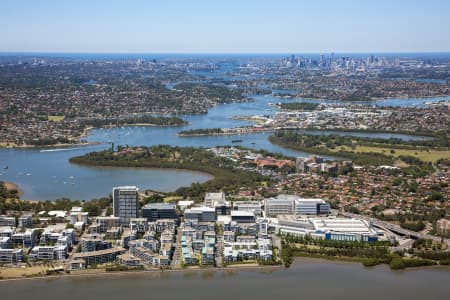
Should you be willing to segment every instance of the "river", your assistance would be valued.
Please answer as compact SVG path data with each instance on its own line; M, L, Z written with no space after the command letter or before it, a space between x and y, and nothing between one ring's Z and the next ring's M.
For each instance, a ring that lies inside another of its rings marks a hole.
M207 114L180 116L189 121L189 125L178 127L164 127L134 126L92 130L86 139L90 142L99 142L100 144L83 147L77 147L57 149L0 149L0 180L15 182L24 192L23 198L37 200L52 200L63 197L69 197L73 199L86 200L107 195L111 192L113 186L133 184L143 189L151 189L163 191L172 191L179 187L189 185L194 182L203 182L210 179L210 175L184 170L139 169L98 168L75 165L68 162L70 157L104 149L110 147L109 143L113 142L117 145L144 146L163 144L198 147L211 147L219 145L232 145L232 140L239 139L243 140L239 145L280 153L290 156L308 156L308 153L291 150L272 144L268 140L269 133L261 133L242 136L220 136L178 137L177 133L182 130L201 128L234 127L252 124L246 121L232 120L232 116L271 115L275 109L270 103L300 101L314 101L301 99L282 99L269 95L255 95L253 102L225 104L211 108ZM399 134L348 132L348 135L388 138L393 137L408 140L415 140L425 138L412 135ZM418 105L419 101L402 99L402 105ZM314 134L326 134L331 132L314 132ZM434 101L428 97L422 101ZM439 101L440 97L433 100ZM8 169L3 168L8 165Z
M391 271L386 265L368 269L357 263L347 263L310 259L297 259L289 269L278 269L274 271L266 271L256 270L250 271L238 270L170 273L110 275L95 277L94 281L92 277L21 280L23 281L0 282L0 290L4 299L33 299L37 300L50 298L70 300L75 299L106 299L110 300L129 299L218 299L256 299L260 300L287 299L313 299L380 300L400 299L417 300L430 299L437 300L450 298L450 269L446 267L423 268L404 271Z

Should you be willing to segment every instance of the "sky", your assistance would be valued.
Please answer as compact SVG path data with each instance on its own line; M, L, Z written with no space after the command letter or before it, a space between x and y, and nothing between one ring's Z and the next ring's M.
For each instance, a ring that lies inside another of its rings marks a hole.
M450 52L450 0L300 0L222 0L146 0L0 0L0 52L7 52L157 53L311 53L334 52L340 53L419 52Z

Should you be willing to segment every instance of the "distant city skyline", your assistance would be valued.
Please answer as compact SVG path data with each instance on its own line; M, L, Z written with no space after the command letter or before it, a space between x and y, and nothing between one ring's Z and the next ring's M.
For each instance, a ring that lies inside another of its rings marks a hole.
M381 1L294 1L284 0L274 1L256 0L242 1L230 0L219 3L204 0L182 1L103 1L62 1L48 0L36 1L0 1L0 52L141 53L268 53L367 53L450 52L450 1L441 0L423 1L415 0Z

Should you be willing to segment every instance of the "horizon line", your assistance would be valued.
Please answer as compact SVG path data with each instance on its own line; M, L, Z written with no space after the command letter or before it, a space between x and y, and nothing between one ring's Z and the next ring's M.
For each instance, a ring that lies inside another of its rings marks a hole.
M126 54L159 55L173 55L171 54L180 55L244 55L275 55L298 54L368 54L445 54L450 53L450 50L428 51L355 51L315 51L317 52L310 51L304 52L300 51L276 52L200 52L174 52L170 51L166 52L156 52L132 51L124 52L114 51L110 52L96 51L89 52L89 51L18 51L4 51L0 50L0 55L5 54Z

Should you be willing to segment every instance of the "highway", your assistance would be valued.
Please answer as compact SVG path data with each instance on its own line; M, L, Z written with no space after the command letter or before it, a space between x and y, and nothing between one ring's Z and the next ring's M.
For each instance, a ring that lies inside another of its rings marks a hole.
M341 211L338 213L346 217L357 218L361 218L369 222L375 227L382 229L387 230L406 236L417 239L421 238L424 239L430 239L441 243L441 237L434 236L413 231L402 228L398 225L371 217L366 216L347 212ZM450 249L450 239L447 238L443 241L448 245L448 249Z

